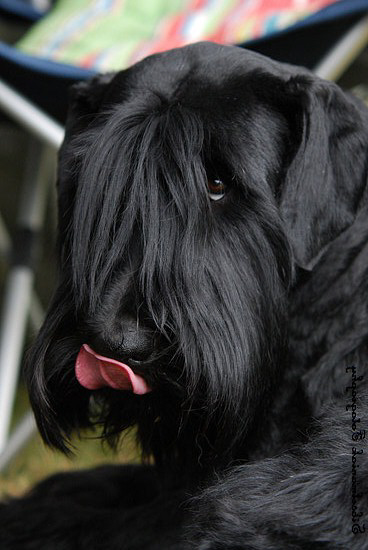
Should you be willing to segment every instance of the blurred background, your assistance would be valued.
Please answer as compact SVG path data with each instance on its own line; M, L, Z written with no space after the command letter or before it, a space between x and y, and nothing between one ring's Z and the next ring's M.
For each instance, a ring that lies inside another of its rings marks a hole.
M25 351L30 345L51 295L55 280L55 260L56 216L53 178L55 167L55 150L62 137L62 129L65 118L67 89L71 83L100 71L114 70L124 67L148 54L205 38L218 42L242 45L278 59L306 66L324 77L336 80L342 87L368 101L368 0L261 0L257 2L220 0L159 0L111 1L61 0L57 2L16 0L0 1L0 82L6 85L0 88L0 304L2 313L0 329L0 429L4 437L0 441L0 496L20 494L36 481L55 471L87 467L104 462L136 461L138 456L133 433L127 435L116 455L101 445L97 433L82 433L81 441L75 440L75 456L71 459L46 449L33 427L29 411L27 393L22 380L21 366ZM35 227L24 227L24 209L34 196L32 186L43 157L47 156L47 191L41 195L42 216L37 233L37 261L32 269L27 261L29 237ZM8 96L9 87L29 99L48 116L56 120L55 133L48 143L47 129L40 131L42 124L25 112L17 97ZM18 298L19 307L24 309L15 325L19 342L14 353L5 350L9 341L7 329ZM28 292L37 297L37 303L29 307L27 293L21 298L24 288L18 287L14 274L19 275L19 265L28 272ZM22 418L26 420L18 438L13 437ZM24 192L24 180L31 181L31 191Z

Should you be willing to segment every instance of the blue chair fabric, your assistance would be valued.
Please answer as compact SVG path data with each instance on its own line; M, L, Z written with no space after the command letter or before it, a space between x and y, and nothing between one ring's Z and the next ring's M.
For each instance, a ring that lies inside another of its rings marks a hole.
M368 0L339 0L307 18L284 30L257 40L245 42L239 45L271 57L277 60L313 68L330 49L364 14L368 13ZM87 79L94 75L94 71L31 56L23 53L11 46L0 42L0 77L61 123L65 122L67 106L68 88L77 81Z

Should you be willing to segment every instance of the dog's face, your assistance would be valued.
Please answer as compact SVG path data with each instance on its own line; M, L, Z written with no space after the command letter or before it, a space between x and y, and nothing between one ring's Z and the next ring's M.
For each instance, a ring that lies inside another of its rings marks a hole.
M158 462L178 461L190 464L234 458L267 406L285 366L287 298L295 264L310 270L330 240L350 222L358 205L350 198L329 212L335 183L329 150L338 148L338 141L329 139L339 123L342 134L349 125L324 112L326 102L339 91L309 76L241 49L207 44L195 45L151 57L122 72L79 85L74 90L65 139L60 156L58 184L59 206L60 282L46 320L28 361L31 396L40 428L46 440L62 449L71 430L97 420L105 422L105 436L112 438L129 426L136 424L144 452L153 453ZM316 204L316 189L325 184Z

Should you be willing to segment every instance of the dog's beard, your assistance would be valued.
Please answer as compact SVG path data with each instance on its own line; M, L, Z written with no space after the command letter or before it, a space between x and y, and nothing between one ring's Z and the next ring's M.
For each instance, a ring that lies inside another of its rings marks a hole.
M62 279L47 318L28 361L28 368L32 400L42 434L49 443L65 450L71 431L95 421L103 423L105 436L112 442L128 427L137 424L138 436L145 454L153 453L158 464L213 465L219 462L227 463L246 451L244 438L259 420L269 398L270 390L281 374L285 337L284 333L285 296L290 276L289 250L271 193L236 168L241 161L231 149L223 151L216 142L209 143L202 126L195 114L182 111L178 106L175 111L141 117L117 109L100 134L99 128L90 131L75 144L74 175L79 187L75 192L73 221L61 237ZM116 333L119 314L127 303L130 309L141 308L165 343L155 373L154 391L144 397L105 388L94 393L91 407L90 394L75 379L74 364L80 346L88 337L88 325L102 326L112 340L122 336ZM209 167L220 172L225 180L231 172L232 190L220 204L210 204L206 178ZM213 160L226 157L227 164Z

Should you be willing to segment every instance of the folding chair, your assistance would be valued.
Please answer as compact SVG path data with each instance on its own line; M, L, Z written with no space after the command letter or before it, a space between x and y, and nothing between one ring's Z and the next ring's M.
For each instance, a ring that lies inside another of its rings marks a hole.
M91 77L97 72L95 67L84 68L30 55L4 43L0 43L0 109L29 132L34 138L30 155L33 163L31 176L26 177L22 203L19 207L18 237L13 245L14 254L5 290L3 313L0 329L0 469L5 467L14 455L26 441L34 428L32 417L28 414L9 439L9 426L20 366L26 325L29 319L37 326L41 316L39 306L33 292L34 272L31 259L35 245L35 236L42 224L47 192L47 184L53 159L49 151L58 149L63 137L63 127L67 106L67 89L74 82ZM339 0L288 28L257 39L238 44L279 60L306 66L324 78L337 79L368 43L368 0ZM8 235L0 217L0 251L5 252L10 246ZM212 38L205 35L201 39Z
M63 138L63 128L6 86L0 80L0 91L2 110L14 120L19 120L23 127L27 127L27 120L30 124L29 131L28 149L26 153L25 171L19 201L14 239L12 243L0 211L0 257L8 261L10 269L4 286L0 335L0 470L6 465L33 433L35 429L35 423L31 412L26 413L9 439L8 433L22 355L24 338L28 319L35 333L39 328L44 317L42 307L33 287L35 258L38 245L38 234L43 222L48 184L54 173L53 169L55 153ZM24 0L0 0L0 15L5 16L7 21L25 22L29 24L41 18L44 12ZM46 12L46 2L43 3Z
M42 17L51 8L52 1L48 0L0 0L0 14L8 18L23 19L26 21L36 21Z

